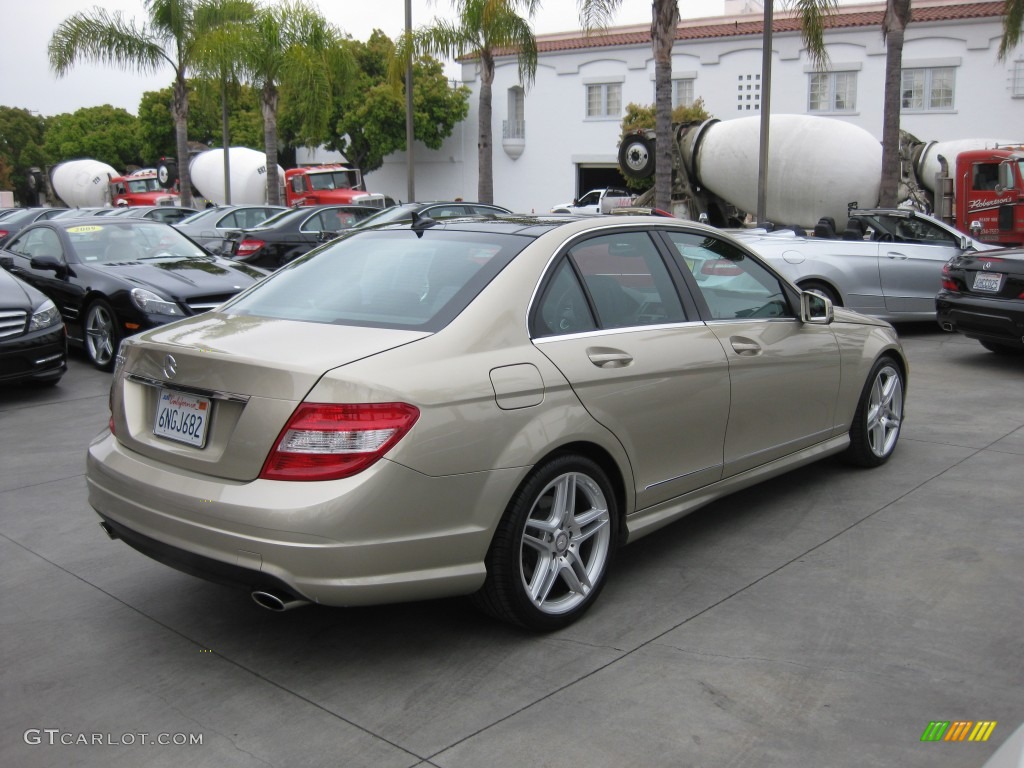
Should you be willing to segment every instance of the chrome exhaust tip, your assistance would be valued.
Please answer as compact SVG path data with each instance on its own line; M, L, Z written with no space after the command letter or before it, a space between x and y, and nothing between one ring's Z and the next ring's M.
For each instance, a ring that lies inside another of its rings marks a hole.
M117 540L120 538L116 531L105 521L100 521L99 525L104 532L105 532L109 539L113 540Z
M309 601L293 597L289 595L281 595L271 592L260 590L251 592L251 596L254 602L261 607L274 612L282 612L308 605Z
M944 322L941 325L942 329L947 332L953 332L954 330L952 323Z

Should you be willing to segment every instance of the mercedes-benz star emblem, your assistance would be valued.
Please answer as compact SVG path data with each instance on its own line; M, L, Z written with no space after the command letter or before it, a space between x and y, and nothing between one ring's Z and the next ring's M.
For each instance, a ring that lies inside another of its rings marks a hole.
M166 379L170 380L174 378L176 374L177 363L173 355L167 354L165 358L162 370Z
M984 269L987 270L991 268L991 262L985 262L983 266Z

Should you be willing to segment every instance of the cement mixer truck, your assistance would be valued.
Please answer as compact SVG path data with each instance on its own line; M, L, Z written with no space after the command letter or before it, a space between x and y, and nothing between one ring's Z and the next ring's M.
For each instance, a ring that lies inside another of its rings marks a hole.
M850 207L871 208L877 204L881 174L881 145L868 131L837 119L804 115L771 115L766 198L766 219L780 226L793 225L811 230L822 217L832 220L840 231L845 227ZM1024 243L1024 147L1009 141L986 139L925 143L906 133L901 140L904 174L900 197L904 205L928 213L985 242L1006 245ZM695 220L704 217L717 226L740 226L757 205L760 117L678 124L673 129L673 206L675 214ZM626 178L647 178L654 174L654 131L646 130L626 134L619 145L619 167ZM637 206L649 205L654 193L649 192L636 201Z
M78 159L59 163L48 170L48 177L51 194L69 208L112 206L169 205L177 204L178 197L159 186L156 169L140 169L127 174L120 174L109 164L93 159ZM30 169L29 185L33 192L40 192L45 184L42 173L37 169Z
M278 177L281 181L279 196L289 207L329 203L363 204L383 208L385 203L384 195L365 192L360 171L344 165L336 164L284 170L278 165ZM266 154L244 147L230 147L229 152L231 203L264 204L268 202L266 164ZM192 184L203 198L218 205L226 203L226 191L224 167L224 150L210 149L192 156L189 167ZM169 188L178 181L177 165L173 160L165 159L158 168L160 183Z

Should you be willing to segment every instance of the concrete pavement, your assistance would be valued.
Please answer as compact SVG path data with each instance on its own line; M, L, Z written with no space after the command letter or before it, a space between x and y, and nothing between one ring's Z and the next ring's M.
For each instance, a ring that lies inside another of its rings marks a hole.
M831 459L727 498L623 550L601 599L584 620L559 633L539 637L493 623L458 599L363 609L307 608L278 615L259 609L245 594L173 571L104 536L87 501L83 474L85 445L106 424L108 375L91 370L79 354L56 389L0 388L0 624L0 763L6 766L335 766L373 768L531 766L604 768L702 766L980 766L1024 719L1024 359L1004 358L926 324L900 329L912 365L905 426L895 458L877 470L857 470ZM988 742L921 742L930 721L998 721Z

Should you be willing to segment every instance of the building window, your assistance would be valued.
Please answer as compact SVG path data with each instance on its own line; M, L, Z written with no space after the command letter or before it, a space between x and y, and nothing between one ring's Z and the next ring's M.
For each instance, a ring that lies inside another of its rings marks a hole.
M518 85L508 89L507 96L508 119L505 123L503 139L525 139L525 108L524 89Z
M902 70L901 95L901 109L908 111L951 110L953 106L955 70L952 66L939 68L911 68Z
M760 97L761 93L760 74L748 74L746 75L738 75L737 106L737 111L759 111L760 107Z
M613 118L618 119L621 115L622 108L621 101L621 83L599 83L586 85L586 117L591 118Z
M1024 61L1016 61L1013 65L1011 81L1011 93L1014 98L1024 98Z
M816 72L810 73L809 89L809 111L813 113L818 112L850 112L856 110L856 97L857 75L856 71L846 71L842 72Z
M689 107L693 105L694 101L694 79L690 78L684 79L676 79L672 81L672 105L673 109L680 107Z

